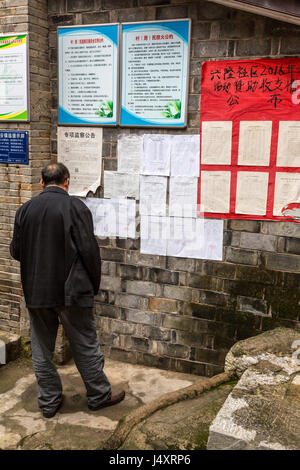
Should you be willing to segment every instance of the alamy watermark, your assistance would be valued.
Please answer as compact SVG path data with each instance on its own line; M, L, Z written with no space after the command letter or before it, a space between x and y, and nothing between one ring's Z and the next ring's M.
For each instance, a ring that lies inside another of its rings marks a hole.
M6 364L6 346L4 341L0 340L0 365Z

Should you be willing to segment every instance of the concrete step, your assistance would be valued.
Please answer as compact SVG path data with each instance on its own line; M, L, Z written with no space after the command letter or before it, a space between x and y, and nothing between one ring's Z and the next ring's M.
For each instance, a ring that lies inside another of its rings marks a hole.
M7 364L7 363L16 359L20 356L21 350L21 336L10 332L0 330L0 365Z

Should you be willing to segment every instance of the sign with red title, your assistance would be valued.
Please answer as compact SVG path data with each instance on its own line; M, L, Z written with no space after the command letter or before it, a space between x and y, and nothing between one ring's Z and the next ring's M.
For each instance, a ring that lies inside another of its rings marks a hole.
M280 220L293 220L293 212L300 204L300 59L296 58L278 59L238 60L205 62L202 67L201 110L200 133L201 142L200 171L198 198L201 213L206 217L223 218Z

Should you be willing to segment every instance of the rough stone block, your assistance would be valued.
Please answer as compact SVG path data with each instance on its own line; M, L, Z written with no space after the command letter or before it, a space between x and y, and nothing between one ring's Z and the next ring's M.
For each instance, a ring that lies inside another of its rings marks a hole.
M281 42L280 53L283 54L299 54L300 41L300 37L298 36L291 37L290 35L287 37L282 37Z
M179 273L166 270L162 270L153 268L150 271L150 277L153 282L156 282L162 284L167 284L178 285L179 281Z
M194 326L195 322L194 318L186 316L178 315L167 315L163 318L162 325L163 327L168 328L179 330L188 331L193 331Z
M117 277L102 275L101 280L100 289L105 290L109 290L117 292L120 292L121 290L121 279Z
M134 5L132 5L132 0L102 0L102 8L105 10L112 10L124 8L129 8Z
M147 311L136 310L132 309L124 309L124 313L126 321L153 326L161 326L162 319L160 315L160 314Z
M271 53L271 40L263 38L264 39L256 38L257 39L238 40L236 47L236 55L245 57L258 56L262 56L267 55Z
M192 299L192 289L185 287L181 287L171 286L165 285L163 289L163 295L167 298L180 300L187 301L191 301Z
M276 272L266 269L260 266L261 267L240 266L236 266L236 279L239 280L249 281L254 282L266 284L273 284L276 282L277 276Z
M158 342L157 347L158 345L158 354L163 355L171 356L172 357L187 358L189 353L189 347L179 344L173 344L165 342Z
M252 37L254 35L255 27L255 23L252 19L252 21L231 21L221 22L220 27L220 37L233 39L248 38Z
M91 10L93 7L93 2L92 2L85 0L67 0L67 11L80 11Z
M143 296L161 296L162 286L152 282L140 281L126 281L126 291L129 293L135 294Z
M155 297L157 298L150 298L149 300L148 309L151 311L163 312L168 313L176 313L178 309L176 300L160 298Z
M198 18L201 20L210 20L229 19L232 11L230 8L224 7L224 6L212 3L211 2L201 1L198 6Z
M138 309L147 310L148 304L148 299L136 295L128 294L118 294L116 297L115 301L115 305L124 308L131 308Z
M202 23L196 23L192 22L191 36L192 38L201 39L209 39L211 30L211 25L210 23L206 23L200 22Z
M275 254L271 253L266 253L265 255L266 263L266 267L269 269L285 271L298 272L300 271L300 261L299 256Z
M258 250L265 251L276 251L277 240L275 236L269 235L260 234L252 233L243 233L242 231L240 238L240 247L242 248Z
M121 314L120 308L116 307L116 306L104 304L96 303L95 306L95 311L97 315L99 315L111 318L120 318Z
M227 294L209 291L200 291L200 299L202 303L206 303L221 306L226 306L230 298L231 297Z
M212 40L210 41L199 41L195 43L194 48L194 56L197 57L223 57L227 55L228 44L227 41L217 40Z
M136 357L137 353L134 351L129 351L116 347L111 347L109 353L109 357L114 360L125 362L134 363L136 363Z
M226 252L226 261L238 264L257 265L258 261L258 256L256 252L248 250L242 249L238 249L230 247L227 247Z
M188 17L188 12L187 7L183 6L175 6L169 7L170 6L166 7L157 8L156 13L156 19L158 20L171 19L184 18Z
M120 275L122 279L129 280L141 280L142 278L142 267L137 267L137 266L121 264L119 267L119 275Z
M249 312L258 315L267 315L268 313L268 306L266 301L259 299L255 299L247 297L244 297L238 296L237 301L237 305L238 309L245 312Z
M192 346L190 355L190 359L195 361L204 363L221 365L223 366L225 358L226 355L228 351L219 349L219 351L210 349L193 347Z
M271 222L262 222L261 225L261 229L262 233L264 233L272 235L284 236L289 237L300 238L300 224L288 222L273 222L269 221Z
M170 341L171 337L171 331L168 329L155 327L149 326L144 326L143 329L143 335L148 338L152 340L165 341Z
M110 248L102 247L100 251L101 255L101 259L106 260L120 262L124 262L124 250L122 250L115 248Z
M288 238L286 241L286 250L284 250L288 253L300 255L300 239L298 238Z
M182 271L193 272L195 269L195 260L193 259L185 258L167 257L167 268L171 270L178 271Z

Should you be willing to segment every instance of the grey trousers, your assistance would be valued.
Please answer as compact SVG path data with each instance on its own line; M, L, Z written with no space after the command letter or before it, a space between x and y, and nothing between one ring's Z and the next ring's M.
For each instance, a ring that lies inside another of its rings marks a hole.
M110 384L103 370L104 362L104 357L100 349L96 331L96 323L93 312L93 308L72 307L64 308L29 308L31 331L32 357L34 369L38 384L38 406L45 411L52 411L62 401L62 383L53 360L53 356L59 323L60 319L70 343L75 363L86 387L88 404L93 407L98 405L107 399L111 390Z

